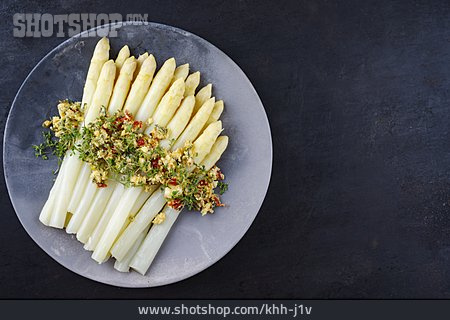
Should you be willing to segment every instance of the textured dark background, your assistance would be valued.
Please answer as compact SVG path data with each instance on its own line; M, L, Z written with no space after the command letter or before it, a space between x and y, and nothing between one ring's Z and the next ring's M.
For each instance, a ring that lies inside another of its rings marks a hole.
M450 94L450 7L448 1L275 1L73 1L22 1L2 0L0 38L0 125L3 129L12 100L21 83L32 68L44 55L64 39L58 38L12 38L12 15L17 12L65 13L92 12L148 13L150 21L160 22L188 30L215 44L237 62L250 78L264 103L273 131L274 161L271 185L262 209L246 236L227 256L205 271L185 281L164 287L136 290L115 288L85 279L63 268L39 249L23 230L11 206L4 183L0 184L0 297L11 298L450 298Z

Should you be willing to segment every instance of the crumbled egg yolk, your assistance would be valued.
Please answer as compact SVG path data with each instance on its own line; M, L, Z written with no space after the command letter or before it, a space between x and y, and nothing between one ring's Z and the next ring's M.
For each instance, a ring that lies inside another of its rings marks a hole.
M152 222L154 224L160 224L164 222L166 218L166 215L164 211L161 212L155 216L155 217Z

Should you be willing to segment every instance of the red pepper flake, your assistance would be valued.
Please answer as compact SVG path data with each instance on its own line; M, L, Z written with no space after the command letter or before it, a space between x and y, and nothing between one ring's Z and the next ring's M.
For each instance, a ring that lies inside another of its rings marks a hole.
M125 120L126 119L125 116L120 116L122 117L118 117L115 122L118 123L123 123Z
M133 123L133 127L136 128L142 128L142 121L134 121Z
M121 131L122 127L122 124L126 121L128 121L132 119L132 115L128 112L126 112L124 116L117 117L114 123Z
M215 203L216 207L222 207L226 205L222 203L221 203L218 197L214 196L213 199Z
M145 145L145 141L144 138L140 137L142 138L140 138L137 140L137 144L138 146L142 146Z
M125 120L129 120L133 118L132 114L128 111L125 111L125 117L124 115Z
M153 159L151 162L151 164L153 168L157 168L158 167L159 159L161 158L155 158L157 159Z
M123 126L122 124L123 122L123 117L119 117L115 119L113 123L114 127L115 125L118 130L122 130Z
M180 199L175 199L170 201L169 200L168 205L176 210L182 209L181 208L183 205Z
M219 180L223 180L224 178L224 177L223 173L219 170L217 170L216 175L216 179Z
M178 183L177 184L177 179L176 178L173 178L169 179L169 180L168 184L171 185L177 185Z
M100 188L104 188L108 186L104 183L97 183L97 186Z

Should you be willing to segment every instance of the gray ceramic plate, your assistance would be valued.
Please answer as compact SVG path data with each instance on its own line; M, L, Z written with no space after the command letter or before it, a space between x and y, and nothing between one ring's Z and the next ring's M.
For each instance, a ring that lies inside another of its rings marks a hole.
M201 70L202 85L213 82L213 95L225 101L225 110L222 119L226 134L230 137L230 144L219 164L226 175L230 188L223 198L228 207L218 209L214 215L202 217L198 214L183 211L146 276L133 272L126 274L114 271L112 261L98 266L90 257L90 252L84 250L77 240L63 231L43 226L37 219L51 187L53 178L52 172L57 166L55 159L45 161L36 159L31 145L41 142L42 121L57 112L56 107L57 100L68 98L80 101L85 76L93 50L98 38L71 38L61 44L43 58L24 81L14 100L7 122L4 139L4 168L7 185L12 202L19 219L28 233L43 250L63 266L85 277L108 284L125 287L148 287L168 284L190 277L215 263L234 247L246 232L256 216L265 196L270 180L272 160L272 146L269 124L262 104L251 83L239 67L221 51L206 41L188 32L168 26L152 23L145 25L124 24L118 31L118 37L110 39L113 57L124 44L128 44L135 55L148 51L154 54L159 65L166 59L173 56L178 64L189 63L192 70Z

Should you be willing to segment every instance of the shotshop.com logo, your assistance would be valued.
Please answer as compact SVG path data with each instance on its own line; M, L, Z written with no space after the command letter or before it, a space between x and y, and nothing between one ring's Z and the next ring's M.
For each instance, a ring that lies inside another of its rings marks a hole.
M13 37L35 37L35 38L56 36L57 37L71 37L95 27L100 27L95 30L92 30L82 35L82 37L117 37L117 30L121 25L123 21L135 23L142 23L147 24L148 20L148 14L127 14L124 19L123 14L117 13L108 14L102 13L98 14L94 13L80 13L62 14L54 15L46 13L15 13L13 16L13 23L14 27L13 32ZM107 25L111 23L115 25Z

